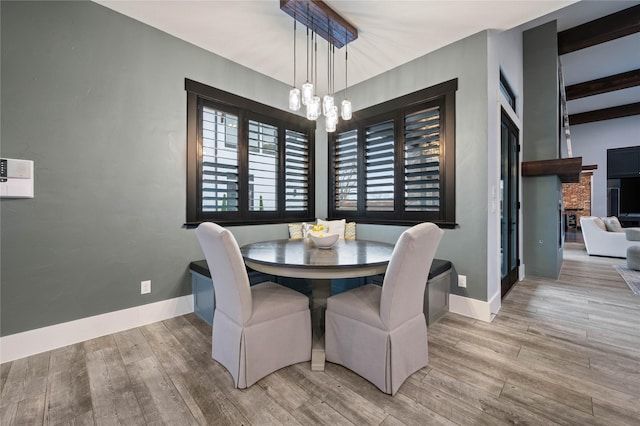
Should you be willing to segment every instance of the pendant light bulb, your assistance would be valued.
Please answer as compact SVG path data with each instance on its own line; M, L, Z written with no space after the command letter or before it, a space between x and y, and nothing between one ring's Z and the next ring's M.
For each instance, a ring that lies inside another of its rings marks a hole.
M323 105L322 103L323 109L323 115L328 116L326 115L330 113L329 112L334 106L334 98L332 95L328 94L323 97Z
M306 81L302 86L302 97L301 101L304 106L308 105L311 101L312 98L314 94L314 87L312 83L308 81Z
M310 101L307 105L307 119L314 121L319 117L320 113L321 106L320 103L320 97L318 96L313 96Z
M326 122L326 131L329 133L335 132L337 127L337 123L335 121L329 120L327 117Z
M329 132L334 132L336 129L338 121L338 113L337 108L338 107L334 106L333 107L329 109L325 115L326 119L326 131Z
M293 111L297 111L300 110L301 106L301 93L299 89L295 87L294 87L290 90L289 95L289 109Z
M341 104L341 116L343 120L350 120L352 117L352 107L351 103L348 99L344 99Z

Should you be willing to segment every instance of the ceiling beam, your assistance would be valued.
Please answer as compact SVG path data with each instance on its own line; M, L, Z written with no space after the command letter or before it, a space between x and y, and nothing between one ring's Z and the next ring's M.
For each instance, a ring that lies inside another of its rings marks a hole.
M562 183L576 183L580 181L580 175L582 167L582 157L572 157L568 158L544 160L521 162L521 175L524 177L530 177L550 175L557 175Z
M640 102L603 109L597 110L574 114L569 115L569 121L570 125L574 125L619 118L636 115L640 115Z
M566 97L568 101L618 90L634 87L640 85L640 69L634 70L585 82L570 85L566 87Z
M640 5L631 7L558 33L558 54L561 55L632 34L640 32Z

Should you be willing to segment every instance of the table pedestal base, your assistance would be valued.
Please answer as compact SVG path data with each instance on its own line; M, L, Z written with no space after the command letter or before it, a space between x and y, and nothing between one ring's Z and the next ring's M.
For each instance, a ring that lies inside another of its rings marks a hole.
M324 371L325 357L324 335L325 323L325 315L327 299L331 294L331 280L319 280L315 279L311 280L312 286L312 296L310 299L310 305L312 320L312 333L313 337L311 367L312 371Z
M325 367L325 355L324 342L322 342L321 347L315 348L317 347L312 348L311 367L311 371L324 371Z

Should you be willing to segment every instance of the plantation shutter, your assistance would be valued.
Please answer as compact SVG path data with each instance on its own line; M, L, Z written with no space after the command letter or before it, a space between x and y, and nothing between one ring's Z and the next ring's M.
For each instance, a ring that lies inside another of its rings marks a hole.
M365 139L366 207L366 211L394 211L394 121L390 120L369 126L365 130Z
M248 197L250 211L277 211L278 153L278 129L274 126L249 119L248 134L248 144L249 154L248 159L249 181L249 192Z
M202 212L238 211L238 116L210 108L204 106L202 121Z
M440 110L437 106L416 112L405 117L404 130L405 139L404 158L404 167L405 211L438 211L440 207L440 155L441 145Z
M336 210L346 210L353 211L357 210L358 192L358 172L357 151L358 133L356 128L337 135L335 146L335 206Z
M290 211L307 211L309 199L308 185L309 181L309 142L306 134L287 129L285 132L285 210Z

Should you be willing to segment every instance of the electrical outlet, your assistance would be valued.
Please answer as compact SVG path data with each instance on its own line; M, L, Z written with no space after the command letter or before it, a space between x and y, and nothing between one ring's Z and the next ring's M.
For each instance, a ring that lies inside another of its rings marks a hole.
M462 288L466 288L467 286L467 277L464 275L458 275L458 286Z
M141 281L141 294L146 294L151 293L151 281L149 280L145 280L147 281Z

